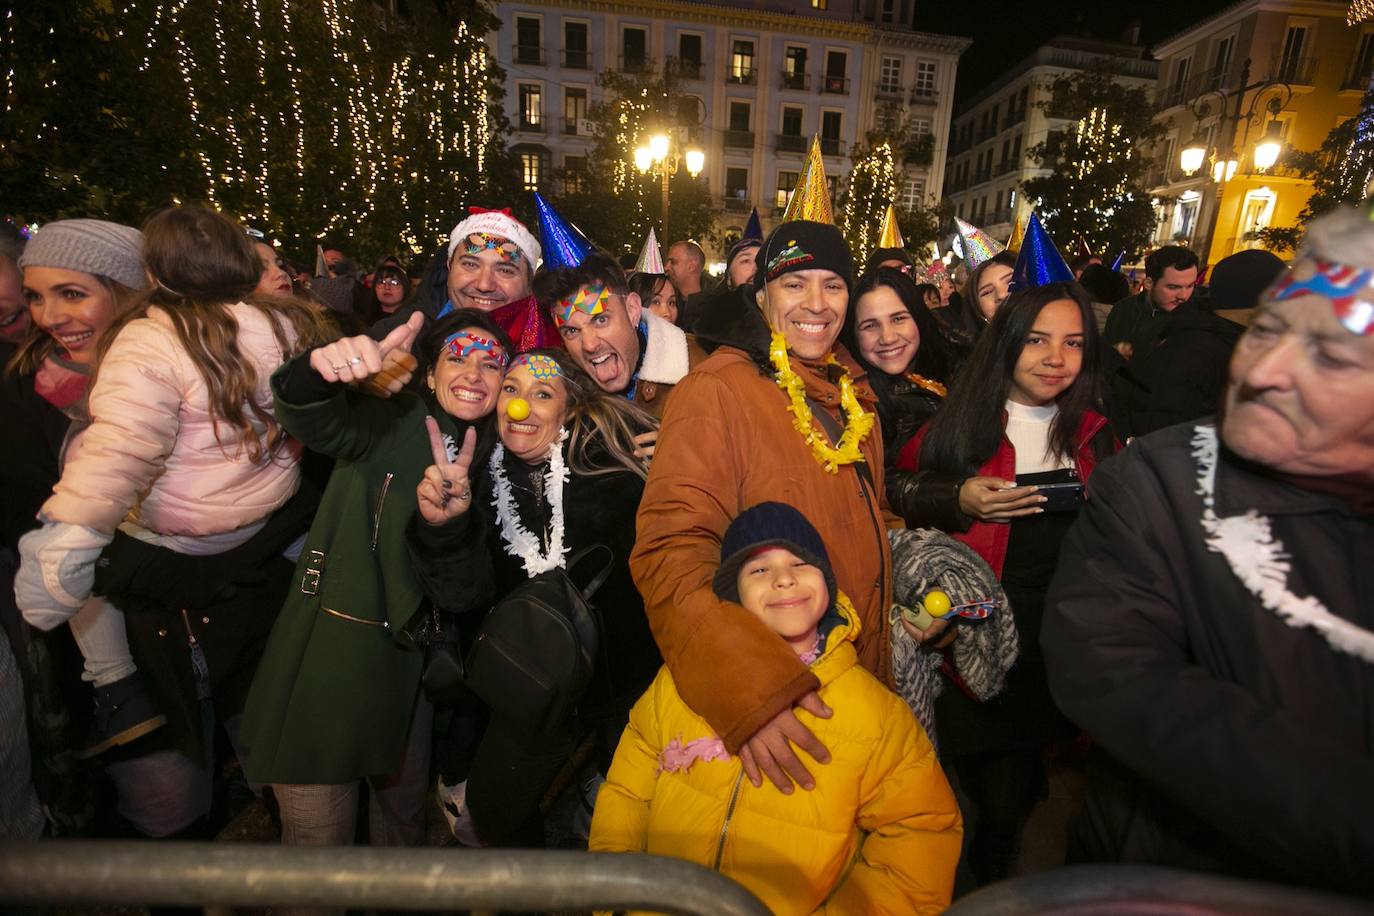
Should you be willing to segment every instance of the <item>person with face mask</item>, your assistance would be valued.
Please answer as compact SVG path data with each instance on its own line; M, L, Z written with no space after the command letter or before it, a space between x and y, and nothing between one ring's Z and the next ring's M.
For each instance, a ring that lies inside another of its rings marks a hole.
M1071 860L1140 862L1201 869L1367 895L1374 894L1374 785L1370 735L1374 733L1374 280L1374 226L1360 210L1342 208L1311 222L1300 257L1266 291L1233 353L1219 418L1187 422L1141 437L1095 471L1092 497L1063 544L1061 561L1049 593L1041 639L1051 688L1060 708L1092 737L1099 754L1089 765L1084 811L1070 830Z
M854 259L835 226L803 219L779 224L760 249L755 282L733 296L710 299L697 325L698 340L712 354L679 383L660 433L658 449L638 517L638 535L631 565L659 646L684 700L742 760L750 780L757 787L765 776L786 792L815 786L808 767L829 761L829 753L793 712L794 705L821 716L830 715L816 694L818 682L768 628L738 605L718 598L710 586L719 563L721 538L734 517L756 502L774 501L792 505L814 520L832 553L838 586L853 600L861 625L857 646L861 664L890 683L890 652L885 623L891 600L886 508L883 499L883 448L874 413L875 399L858 366L838 340L848 307Z

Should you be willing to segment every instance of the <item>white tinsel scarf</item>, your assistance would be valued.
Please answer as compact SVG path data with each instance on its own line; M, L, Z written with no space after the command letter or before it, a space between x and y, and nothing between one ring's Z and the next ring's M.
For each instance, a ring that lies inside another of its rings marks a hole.
M1300 598L1287 589L1287 579L1291 566L1284 545L1274 536L1269 519L1252 509L1243 515L1220 518L1214 511L1215 484L1219 450L1216 427L1196 426L1192 446L1198 469L1198 491L1204 502L1202 521L1209 549L1222 555L1235 575L1260 602L1291 627L1314 629L1336 650L1374 664L1374 634L1332 613L1315 597Z
M564 566L567 549L564 543L564 512L563 505L564 485L570 476L561 450L569 434L565 428L549 449L549 466L545 476L544 493L550 507L551 518L547 553L542 552L541 539L523 526L502 463L504 448L498 443L490 457L489 466L494 485L493 505L496 509L508 554L521 559L528 574L532 576Z

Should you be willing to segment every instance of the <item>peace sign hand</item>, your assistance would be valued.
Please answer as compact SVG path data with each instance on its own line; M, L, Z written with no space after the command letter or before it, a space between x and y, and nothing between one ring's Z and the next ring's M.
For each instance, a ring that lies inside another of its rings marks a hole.
M469 471L475 453L476 435L473 427L467 430L455 461L450 461L438 424L433 417L426 416L425 421L435 463L426 469L423 478L417 487L417 501L420 514L426 523L436 526L445 524L466 513L471 504L472 495Z
M417 310L406 323L394 328L380 343L365 335L343 338L311 351L310 364L326 381L361 382L382 372L385 358L393 352L408 353L424 323L425 315Z

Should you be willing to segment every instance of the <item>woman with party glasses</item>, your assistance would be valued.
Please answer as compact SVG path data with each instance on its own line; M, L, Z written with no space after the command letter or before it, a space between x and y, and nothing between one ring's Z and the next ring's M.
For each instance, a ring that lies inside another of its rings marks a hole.
M335 468L299 559L290 596L274 628L250 693L242 727L245 773L252 782L271 784L281 812L283 843L295 845L345 845L353 842L359 783L370 781L370 836L375 845L415 845L423 842L433 708L420 686L425 653L401 631L430 610L407 554L404 531L415 509L415 490L437 447L468 460L485 460L496 440L492 417L511 345L505 334L482 312L463 308L430 325L417 347L424 395L406 389L385 400L359 393L354 384L376 377L391 350L409 350L423 322L417 314L379 342L365 336L340 339L285 364L271 379L279 422L310 448L337 459Z
M604 544L613 555L608 578L593 597L601 624L601 646L589 686L572 719L542 731L494 712L464 781L446 793L457 814L451 826L460 843L472 846L541 846L544 839L538 805L583 736L597 735L603 775L635 701L652 680L661 661L627 565L635 536L635 519L646 476L646 463L635 456L635 436L653 427L655 421L622 397L604 391L562 351L540 349L516 357L505 376L497 404L500 443L485 462L465 451L451 461L439 454L417 489L419 512L411 533L412 558L426 593L444 613L456 615L459 630L471 637L489 608L530 577L564 564L586 546Z

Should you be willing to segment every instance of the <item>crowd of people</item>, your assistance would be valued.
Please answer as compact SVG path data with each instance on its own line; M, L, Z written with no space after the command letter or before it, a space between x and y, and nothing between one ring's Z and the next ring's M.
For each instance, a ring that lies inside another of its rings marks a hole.
M339 248L322 249L314 277L295 270L261 234L213 210L179 205L135 228L93 219L58 220L0 246L0 427L6 440L0 693L0 836L210 837L222 823L226 779L266 801L287 845L422 845L436 805L456 847L539 847L548 843L683 857L737 879L775 912L940 912L955 896L1016 874L1027 823L1054 765L1085 773L1065 860L1146 862L1374 895L1374 523L1374 221L1352 208L1316 220L1293 264L1247 250L1206 269L1186 247L1151 251L1140 288L1096 257L1064 262L1036 222L1018 253L966 239L958 270L919 266L897 238L858 264L837 227L804 211L730 244L720 281L705 275L703 248L687 239L623 260L595 247L536 194L537 233L504 210L472 209L419 278L389 254L366 274Z

